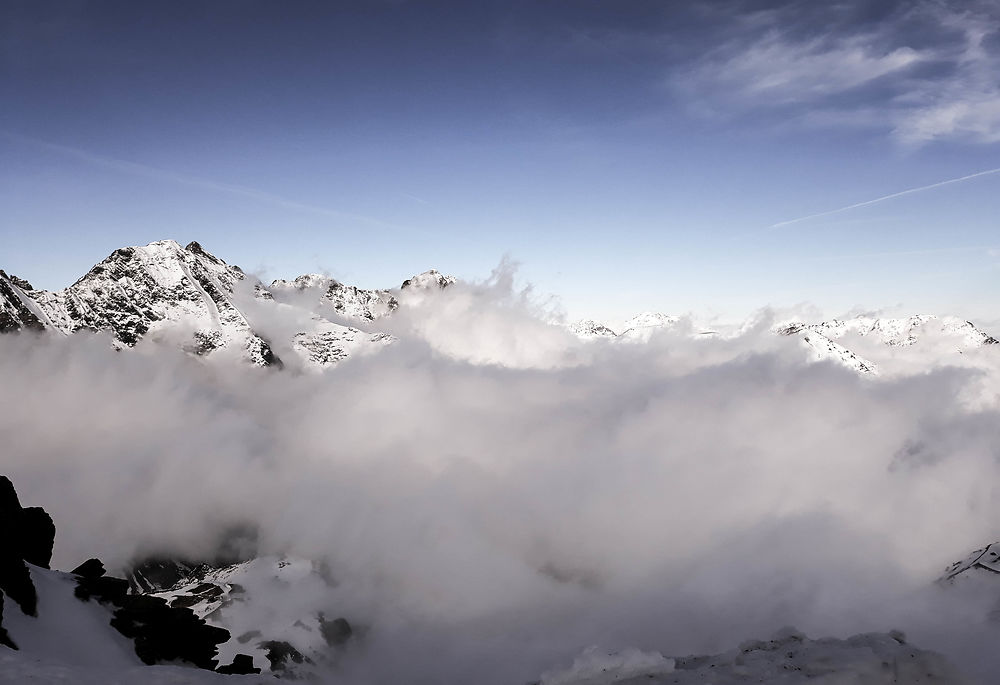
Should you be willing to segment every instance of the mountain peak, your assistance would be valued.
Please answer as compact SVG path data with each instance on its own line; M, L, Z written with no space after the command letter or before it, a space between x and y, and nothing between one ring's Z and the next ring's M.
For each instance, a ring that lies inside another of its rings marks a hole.
M435 269L430 269L403 281L400 289L405 289L412 288L424 290L436 286L441 289L443 289L455 283L457 279L452 276L445 276Z

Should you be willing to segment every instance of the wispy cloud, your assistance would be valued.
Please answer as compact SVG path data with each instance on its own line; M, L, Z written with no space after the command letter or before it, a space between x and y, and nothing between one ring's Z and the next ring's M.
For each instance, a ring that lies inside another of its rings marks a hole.
M861 126L884 130L904 145L919 145L936 140L960 140L984 143L1000 142L1000 51L995 44L1000 8L994 3L925 2L902 3L877 20L869 18L862 2L804 7L792 4L741 15L727 39L675 73L671 83L687 95L695 106L729 114L763 109L780 112L784 120L807 126Z
M776 223L768 227L772 229L787 226L812 219L824 217L875 204L896 198L929 190L952 184L958 183L980 177L1000 173L1000 168L995 168L955 178L905 190L831 210L804 216Z
M10 140L125 174L175 184L193 187L208 191L241 197L295 211L322 215L339 220L365 224L377 228L399 230L406 228L376 218L297 201L259 189L224 182L121 159L101 155L77 148L34 138L7 131L0 131L0 136Z

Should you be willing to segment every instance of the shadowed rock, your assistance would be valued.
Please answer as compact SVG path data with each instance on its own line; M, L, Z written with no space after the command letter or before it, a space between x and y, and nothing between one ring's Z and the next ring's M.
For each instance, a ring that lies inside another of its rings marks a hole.
M12 640L6 630L2 627L4 603L4 596L2 592L0 592L0 645L16 650L18 649L17 645Z
M12 482L5 476L0 476L0 589L17 604L26 615L37 616L37 594L25 562L47 568L51 557L55 531L51 518L43 509L36 507L26 509L22 508Z
M261 669L253 666L253 661L251 656L244 654L236 654L231 664L218 667L217 672L224 674L232 674L236 675L251 674L257 674L261 672Z

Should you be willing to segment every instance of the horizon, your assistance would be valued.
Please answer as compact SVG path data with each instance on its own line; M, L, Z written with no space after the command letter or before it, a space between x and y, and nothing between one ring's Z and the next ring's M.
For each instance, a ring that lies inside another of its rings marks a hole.
M607 318L622 311L704 311L729 318L766 306L781 308L808 302L826 313L889 307L995 319L1000 249L992 219L1000 208L996 151L1000 136L1000 43L992 29L1000 13L991 3L849 3L831 7L803 7L794 3L722 0L685 8L640 1L619 3L303 3L291 10L263 2L151 5L107 2L7 4L4 9L2 88L19 95L0 115L3 267L49 290L64 287L104 254L122 246L182 235L203 242L234 263L275 278L322 271L368 288L432 267L468 279L484 279L505 256L521 264L521 277L541 294L558 297L569 318Z

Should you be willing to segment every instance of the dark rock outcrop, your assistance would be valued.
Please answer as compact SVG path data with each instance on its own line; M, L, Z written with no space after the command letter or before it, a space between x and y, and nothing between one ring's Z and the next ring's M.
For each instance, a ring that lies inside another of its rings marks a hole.
M16 651L18 648L2 625L3 621L4 598L4 594L0 591L0 644Z
M242 675L247 674L257 674L261 672L261 669L253 666L253 661L251 656L244 654L236 654L231 664L218 667L217 672L224 674Z
M217 645L229 640L230 634L227 630L208 625L188 608L171 608L164 599L145 595L127 595L111 620L111 625L124 635L134 640L136 653L143 662L151 665L162 662L185 661L204 669L215 670L216 664Z
M216 666L217 645L229 641L230 635L225 629L209 626L188 608L168 605L165 599L146 595L128 594L129 582L123 579L106 576L103 564L98 559L90 559L72 571L77 577L76 597L84 601L92 599L116 607L110 624L121 633L135 642L135 650L140 659L147 664L175 661L185 661L212 671Z
M18 605L26 615L37 616L37 594L27 566L28 562L47 569L51 558L55 532L51 517L39 507L22 508L12 482L5 476L0 476L0 589Z

